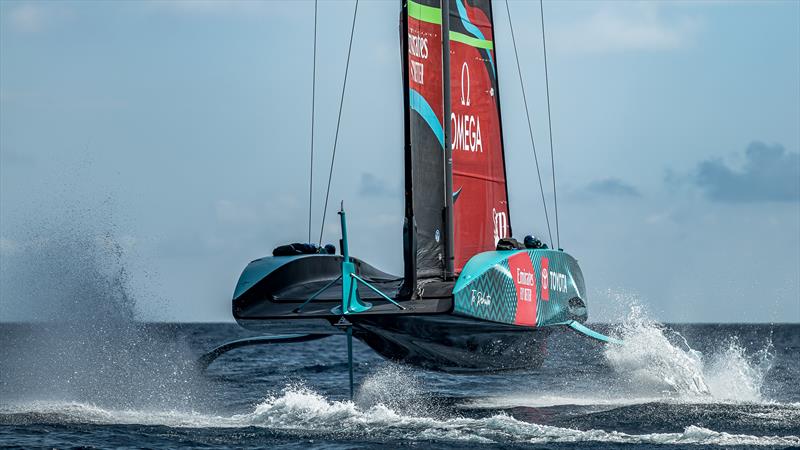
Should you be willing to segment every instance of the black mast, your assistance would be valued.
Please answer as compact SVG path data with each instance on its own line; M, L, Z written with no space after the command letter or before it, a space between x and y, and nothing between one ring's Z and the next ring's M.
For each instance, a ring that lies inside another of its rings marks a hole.
M404 278L399 294L403 298L409 298L416 289L417 277L417 261L416 254L417 250L416 239L416 229L413 210L413 164L411 152L411 142L410 119L408 79L409 79L407 56L408 48L408 13L407 2L403 2L402 7L400 28L401 52L401 61L403 61L403 76L404 146L404 157L405 183L404 187L405 199L405 215L403 229Z
M452 170L453 166L451 142L451 103L450 80L450 62L449 21L450 17L449 8L450 0L441 0L442 22L442 59L444 126L444 140L445 204L443 221L445 225L444 242L444 279L450 279L454 278L454 242L453 183Z
M402 296L413 296L418 280L430 278L452 278L454 262L453 241L452 174L452 156L450 150L450 135L449 32L449 10L447 0L403 0L401 42L403 55L405 144L405 197L406 201L404 231L405 280L401 290ZM432 47L431 52L442 52L436 59L428 60L427 45ZM427 72L435 83L424 84L423 74ZM431 10L439 9L444 5L444 12L439 11L440 18L430 14ZM441 41L429 40L436 33L442 33ZM436 60L442 63L442 67L437 67ZM437 79L442 76L441 85Z

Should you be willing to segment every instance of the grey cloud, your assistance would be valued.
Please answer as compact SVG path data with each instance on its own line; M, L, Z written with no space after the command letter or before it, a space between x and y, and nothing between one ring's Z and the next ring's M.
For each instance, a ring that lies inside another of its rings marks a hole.
M621 8L612 5L602 5L593 15L580 18L568 24L557 25L553 32L555 36L553 40L556 48L565 52L602 53L634 51L654 51L673 50L691 45L702 28L702 23L698 18L688 16L671 18L657 7L632 8L627 5Z
M390 197L399 195L399 191L395 186L389 185L384 181L372 174L368 173L362 173L362 174L358 190L360 194L367 196Z
M603 196L623 198L630 198L641 197L639 190L635 187L617 178L607 178L605 179L597 180L590 183L575 193L580 197L588 197Z
M794 202L800 201L800 153L786 151L782 145L768 145L761 142L752 142L745 151L745 163L740 170L733 169L720 159L716 158L700 162L692 179L693 183L704 191L707 197L713 201L734 203L767 201Z

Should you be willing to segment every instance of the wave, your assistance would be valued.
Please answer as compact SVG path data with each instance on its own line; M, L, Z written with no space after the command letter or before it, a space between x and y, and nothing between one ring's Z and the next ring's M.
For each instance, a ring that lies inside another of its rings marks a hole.
M800 436L758 436L720 432L697 426L688 426L682 432L670 433L631 434L614 431L594 430L581 430L523 422L505 414L497 414L483 418L447 417L442 418L400 413L380 403L364 408L351 401L333 401L307 388L295 387L286 390L282 394L267 398L249 413L223 416L191 412L139 410L111 410L88 404L76 403L34 403L0 407L0 423L12 423L18 425L29 423L84 423L102 425L130 425L161 426L180 428L233 428L256 427L286 433L300 437L326 437L336 439L360 439L382 441L389 439L486 443L567 443L600 442L619 444L654 444L735 446L740 445L763 446L800 446Z

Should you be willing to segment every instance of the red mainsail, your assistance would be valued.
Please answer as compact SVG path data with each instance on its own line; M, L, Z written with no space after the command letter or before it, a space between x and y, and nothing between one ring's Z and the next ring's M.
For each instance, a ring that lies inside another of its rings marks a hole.
M511 235L501 128L491 5L491 0L450 0L450 40L451 144L453 163L454 217L454 266L457 273L475 253L496 249L498 239Z

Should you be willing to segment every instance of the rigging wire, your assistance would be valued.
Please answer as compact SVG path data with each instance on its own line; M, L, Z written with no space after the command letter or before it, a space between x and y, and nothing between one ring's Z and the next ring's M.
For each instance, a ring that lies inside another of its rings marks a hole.
M551 248L553 244L552 234L547 207L542 179L534 139L532 128L532 124L526 96L522 74L515 39L514 30L509 7L508 0L505 0L506 7L514 50L523 99L527 120L529 130L529 134L533 152L543 205Z
M543 0L540 0L540 12L541 19L543 51L545 78L547 104L549 136L551 163L552 179L554 203L554 208L556 235L557 248L561 248L560 243L559 220L555 172L554 161L554 152L551 113L549 84L546 45L544 16L543 9Z
M355 0L355 4L348 50L344 78L341 95L336 128L334 143L331 159L325 199L318 243L321 246L328 204L332 178L341 121L342 109L347 82L347 77L349 69L349 65L351 54L358 4L358 0Z
M308 216L308 242L311 243L312 217L313 182L314 148L314 136L315 114L315 95L316 73L316 60L317 38L317 19L318 1L315 0L314 5L314 33L313 56L312 81L311 130L310 155L310 160L309 193Z

